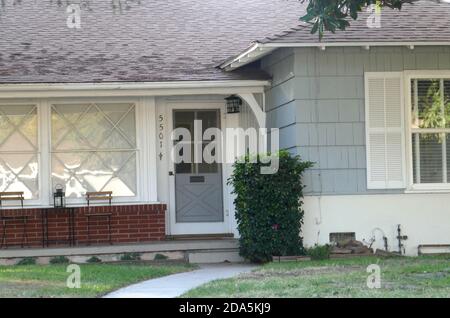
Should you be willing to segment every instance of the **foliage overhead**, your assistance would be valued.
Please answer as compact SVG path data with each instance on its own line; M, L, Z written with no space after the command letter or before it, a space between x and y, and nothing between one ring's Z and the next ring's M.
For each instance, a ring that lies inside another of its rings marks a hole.
M376 4L382 7L400 10L405 3L411 3L418 0L334 0L309 0L306 14L299 19L299 20L312 24L311 34L318 33L320 40L326 30L327 31L334 33L338 30L344 30L350 25L349 18L356 20L358 17L358 13L371 4Z
M247 155L245 161L241 160L235 163L233 174L228 182L234 187L236 213L235 214L240 235L240 254L250 261L259 263L271 261L273 256L299 255L304 252L300 232L303 219L302 200L303 196L302 191L304 187L302 181L302 175L306 168L312 167L312 163L303 161L297 156L293 156L287 151L278 152L279 164L278 172L273 174L260 174L263 165L260 160L250 160L255 158Z

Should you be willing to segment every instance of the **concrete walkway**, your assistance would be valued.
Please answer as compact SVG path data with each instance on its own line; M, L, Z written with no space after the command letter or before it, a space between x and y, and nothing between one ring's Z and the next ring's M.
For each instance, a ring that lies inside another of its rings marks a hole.
M257 267L253 265L224 263L220 264L208 264L200 265L200 269L189 272L175 274L159 278L149 280L120 289L105 296L105 298L172 298L177 297L190 290L213 280L228 278L244 273L249 272Z

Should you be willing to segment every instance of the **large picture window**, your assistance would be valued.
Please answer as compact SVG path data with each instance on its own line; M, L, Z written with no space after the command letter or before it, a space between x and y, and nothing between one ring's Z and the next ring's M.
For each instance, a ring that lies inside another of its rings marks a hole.
M441 184L450 182L450 79L432 78L428 79L411 79L411 129L413 180L413 184Z
M39 182L38 178L39 172L39 160L37 106L33 104L0 104L0 192L23 192L26 199L39 199Z
M70 198L82 197L86 191L113 191L113 196L132 197L137 195L137 173L136 108L135 103L64 103L64 104L51 104L51 121L52 183L54 188L58 183L65 187L66 195Z

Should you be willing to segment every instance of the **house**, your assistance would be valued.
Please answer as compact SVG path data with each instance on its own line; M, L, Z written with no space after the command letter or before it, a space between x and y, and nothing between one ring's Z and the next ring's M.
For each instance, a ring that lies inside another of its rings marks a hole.
M230 163L174 163L170 155L175 141L171 137L172 128L192 128L196 119L206 128L279 128L280 146L316 163L305 175L305 223L303 229L305 244L325 243L340 237L353 237L393 251L400 249L408 255L417 255L419 245L450 244L450 209L447 204L450 188L447 183L447 127L439 112L446 113L450 91L450 5L422 1L405 7L400 13L385 8L381 12L380 27L369 25L374 12L364 13L347 31L326 35L322 41L298 20L306 6L296 1L251 0L247 1L87 1L65 3L24 1L17 5L7 1L0 11L0 191L22 191L25 197L28 245L41 248L43 236L42 211L51 205L56 185L65 188L67 204L75 208L74 233L77 245L103 244L109 240L104 221L96 220L88 239L86 213L109 210L103 206L86 207L85 193L89 191L113 191L111 239L114 245L139 244L183 238L237 237L232 191L226 181L232 172ZM53 215L53 239L67 237L67 215ZM225 98L237 95L243 102L239 113L227 111ZM22 239L20 224L7 234L7 243L19 245ZM3 214L20 213L12 207L3 207ZM18 248L7 255L20 255ZM437 123L429 118L438 116Z

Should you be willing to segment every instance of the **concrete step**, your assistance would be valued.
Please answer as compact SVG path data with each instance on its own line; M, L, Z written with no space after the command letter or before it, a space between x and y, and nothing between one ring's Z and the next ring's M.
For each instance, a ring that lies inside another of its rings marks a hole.
M154 242L150 243L131 244L95 246L88 246L45 248L2 249L0 251L0 258L35 257L67 256L90 255L115 254L130 252L144 253L145 252L170 252L179 251L184 252L202 250L217 250L237 249L238 245L238 240L234 239L221 239L219 240L187 240L175 241L171 240Z
M214 250L203 250L191 251L187 252L187 256L189 263L201 263L199 264L216 263L228 262L235 263L240 263L245 261L239 254L239 249L216 249Z
M234 238L234 234L230 233L223 233L219 234L202 234L182 235L167 235L166 238L168 240L223 240L221 239L226 240L232 239Z

